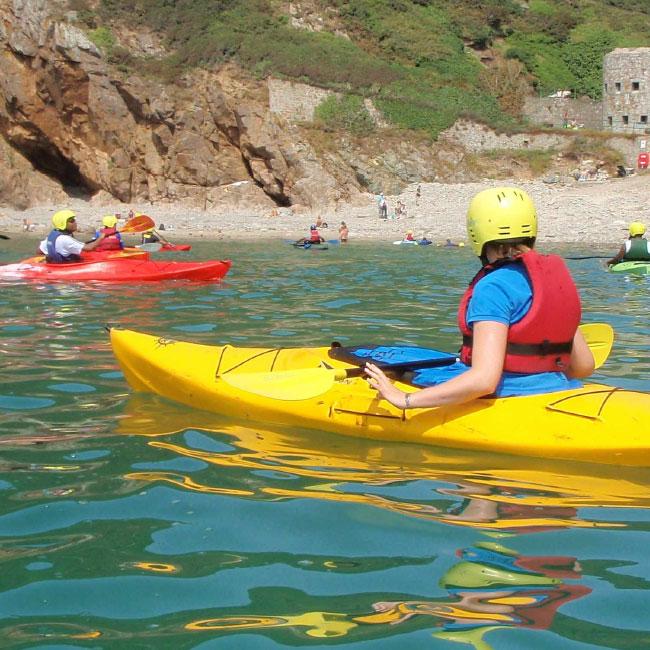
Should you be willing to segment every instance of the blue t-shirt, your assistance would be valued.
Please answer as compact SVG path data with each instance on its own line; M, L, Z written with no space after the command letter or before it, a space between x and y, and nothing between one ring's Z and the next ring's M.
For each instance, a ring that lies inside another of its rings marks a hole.
M532 291L528 275L522 264L510 264L489 273L476 283L467 311L467 322L470 327L477 322L490 321L511 325L520 321L529 311L532 301ZM527 374L504 372L495 393L499 397L538 394L582 387L582 382L574 379L568 379L563 372L550 372ZM455 365L439 368L425 369L415 374L414 383L421 386L430 386L444 382L467 371L468 366L458 361Z

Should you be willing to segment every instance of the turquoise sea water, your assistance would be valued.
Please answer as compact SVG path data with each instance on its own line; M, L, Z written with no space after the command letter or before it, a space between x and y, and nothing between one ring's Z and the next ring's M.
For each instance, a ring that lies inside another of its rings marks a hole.
M650 648L650 470L520 458L341 438L333 434L242 424L130 391L111 354L103 325L111 324L203 343L284 346L400 342L457 350L455 305L477 265L469 251L352 243L325 251L294 250L279 240L251 244L198 242L191 253L169 255L181 259L232 258L233 270L223 283L128 286L0 284L0 648L271 648L286 647L539 649ZM585 321L612 323L617 333L616 348L596 379L628 388L650 391L650 353L648 335L650 278L607 275L596 259L570 262L584 301ZM0 262L14 261L31 253L35 241L1 242Z

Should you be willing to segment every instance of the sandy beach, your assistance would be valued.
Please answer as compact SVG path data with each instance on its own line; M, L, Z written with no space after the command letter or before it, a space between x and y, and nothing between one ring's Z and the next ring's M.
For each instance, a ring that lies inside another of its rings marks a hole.
M360 197L354 204L342 205L333 210L294 213L290 208L279 208L276 215L269 213L238 212L237 208L210 212L177 204L99 204L94 201L72 200L66 205L52 205L36 207L23 211L0 208L0 233L23 233L25 221L30 224L33 236L45 236L51 227L50 218L57 209L70 208L77 212L81 238L99 226L104 215L118 212L125 218L130 210L151 216L159 228L163 225L169 239L180 241L196 238L217 239L296 239L306 235L310 226L320 215L329 227L321 232L326 239L337 238L340 221L346 221L350 231L350 240L394 241L411 229L416 237L425 236L438 244L449 238L456 242L465 240L465 212L472 196L480 190L501 185L516 185L530 193L538 209L540 228L538 241L544 242L618 245L625 236L630 221L649 222L650 174L640 174L632 177L595 182L590 181L567 184L547 184L541 181L524 182L487 180L477 183L456 184L422 183L417 198L417 184L409 185L401 195L387 196L389 218L393 217L398 199L406 206L406 216L386 219L379 219L376 196L369 194Z

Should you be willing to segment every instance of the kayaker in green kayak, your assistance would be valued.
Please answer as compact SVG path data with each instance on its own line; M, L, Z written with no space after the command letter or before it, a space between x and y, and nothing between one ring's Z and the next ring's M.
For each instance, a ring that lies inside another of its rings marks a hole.
M97 248L104 239L106 235L101 231L97 238L88 243L83 243L72 236L77 230L76 214L71 210L66 209L56 212L52 217L53 229L45 240L40 243L39 249L46 257L47 263L60 263L77 262L81 260L81 253L85 251L91 251Z
M650 262L650 242L644 237L646 230L646 226L640 222L632 222L629 227L629 238L624 242L619 251L614 257L607 261L607 265L611 266L620 262L635 261L646 261Z
M498 187L480 192L471 200L467 215L467 231L473 250L484 266L471 282L460 303L457 319L463 338L459 364L445 367L424 389L409 394L397 389L380 368L370 362L365 366L369 382L387 400L400 409L420 408L463 403L488 395L505 396L530 394L572 389L581 385L577 379L591 375L594 369L594 358L578 326L581 318L581 304L577 289L564 262L559 256L538 254L534 249L537 232L537 218L535 206L526 192L516 187Z

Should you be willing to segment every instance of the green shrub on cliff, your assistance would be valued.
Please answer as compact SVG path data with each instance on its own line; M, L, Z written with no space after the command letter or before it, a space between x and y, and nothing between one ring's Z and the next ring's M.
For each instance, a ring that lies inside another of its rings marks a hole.
M134 30L140 25L158 33L171 55L151 63L141 59L137 67L171 81L181 76L184 70L197 66L213 66L232 59L260 78L271 75L297 80L359 97L370 97L390 121L405 128L424 129L434 137L462 114L474 114L498 129L515 126L514 115L522 103L486 82L485 70L504 58L518 59L526 69L523 78L543 94L565 88L597 98L601 91L602 54L613 47L646 45L650 41L649 0L530 0L525 4L515 0L318 0L292 5L292 15L286 3L272 0L68 0L80 16L93 15L86 23L102 50L115 51L108 26L126 22ZM120 50L112 59L124 69L137 66ZM303 21L305 29L294 26L295 20Z
M110 54L116 43L116 41L111 29L105 26L101 26L88 31L88 36L91 41L106 54Z
M333 95L326 98L317 108L315 112L315 119L322 127L326 129L347 131L358 136L367 135L373 131L375 127L374 121L368 112L361 97L353 95L347 95L340 97Z

